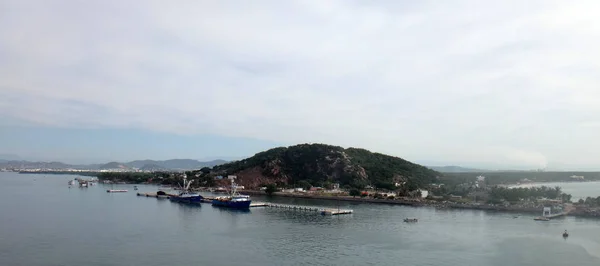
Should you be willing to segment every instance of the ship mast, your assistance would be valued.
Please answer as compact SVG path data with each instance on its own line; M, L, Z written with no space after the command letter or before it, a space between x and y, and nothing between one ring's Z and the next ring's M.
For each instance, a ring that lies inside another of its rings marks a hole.
M186 193L188 190L189 192L189 188L192 183L194 180L190 180L187 184L185 188ZM186 178L184 174L184 185L185 183Z
M183 179L183 187L181 184L180 186L182 190L181 194L182 193L188 193L190 185L194 181L192 180L188 182L187 181L187 176L184 172Z
M235 196L235 195L237 192L237 186L234 181L235 180L231 179L232 187L232 194L230 195L234 196Z

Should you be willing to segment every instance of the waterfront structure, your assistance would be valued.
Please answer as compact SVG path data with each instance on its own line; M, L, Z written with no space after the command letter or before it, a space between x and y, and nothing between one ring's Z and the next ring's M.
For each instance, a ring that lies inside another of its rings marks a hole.
M183 178L183 184L181 187L181 193L177 195L173 195L169 198L170 200L175 202L190 203L197 203L202 202L203 198L200 194L193 192L191 192L189 188L193 180L187 182L187 177L184 173Z
M225 207L239 209L248 209L251 204L251 198L247 195L240 195L237 191L237 186L231 178L231 191L230 195L221 197L217 197L212 200L212 205L215 206Z

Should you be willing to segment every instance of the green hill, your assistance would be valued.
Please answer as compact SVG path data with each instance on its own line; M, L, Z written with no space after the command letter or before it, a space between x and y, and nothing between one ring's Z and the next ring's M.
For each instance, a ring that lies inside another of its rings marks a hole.
M405 182L412 188L425 186L436 181L439 173L420 165L395 157L378 153L373 153L365 149L351 148L345 149L341 147L321 144L302 144L293 146L274 148L257 154L249 158L216 166L210 171L214 175L237 175L240 184L250 187L256 187L264 184L275 183L281 186L289 186L296 185L305 186L309 184L315 186L329 186L334 183L338 183L342 186L347 186L359 188L370 186L381 188L395 189L395 184Z

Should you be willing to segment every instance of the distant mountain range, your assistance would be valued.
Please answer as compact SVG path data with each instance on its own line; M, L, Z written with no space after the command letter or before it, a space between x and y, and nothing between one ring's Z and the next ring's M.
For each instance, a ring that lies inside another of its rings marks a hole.
M103 164L95 164L81 165L67 164L60 162L37 162L18 160L0 160L0 168L15 169L71 169L94 170L103 170L120 169L125 170L137 168L137 169L150 171L169 170L191 170L223 164L229 162L221 159L203 162L191 159L172 159L163 161L153 160L138 160L124 163L118 162L111 162Z

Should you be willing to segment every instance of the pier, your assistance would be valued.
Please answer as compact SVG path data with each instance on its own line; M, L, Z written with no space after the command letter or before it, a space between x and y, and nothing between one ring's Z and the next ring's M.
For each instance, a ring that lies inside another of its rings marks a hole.
M354 210L346 209L322 208L321 207L307 206L294 205L280 204L264 202L254 202L250 204L250 208L255 208L260 207L282 209L300 211L315 212L319 213L323 215L333 215L352 214ZM171 196L168 194L163 195L155 193L137 193L137 196L159 198L168 198ZM211 203L214 198L206 197L201 200L201 203Z
M344 209L340 209L324 208L309 206L290 205L259 202L255 203L252 203L250 207L265 207L283 209L302 211L318 212L323 215L333 215L352 214L354 210Z
M154 193L137 193L137 196L141 196L157 198L162 199L167 199L171 196L168 194L163 194L165 195Z
M114 190L111 189L107 190L107 193L113 193L124 192L128 192L128 190Z
M550 207L544 207L542 212L542 216L534 218L534 220L548 221L552 219L568 215L574 208L572 204L565 204L565 209L559 213L555 213L553 214Z

